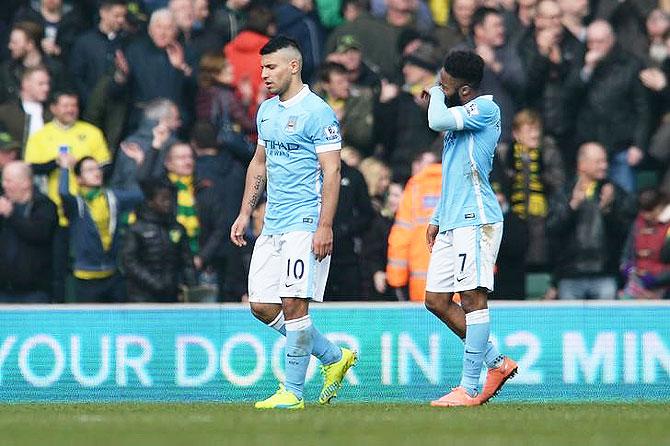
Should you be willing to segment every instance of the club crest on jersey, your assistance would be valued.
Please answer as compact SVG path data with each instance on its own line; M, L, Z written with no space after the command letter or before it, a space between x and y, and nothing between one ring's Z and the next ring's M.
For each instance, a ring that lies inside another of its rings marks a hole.
M297 122L298 116L289 116L288 120L284 129L285 133L295 133L297 125Z

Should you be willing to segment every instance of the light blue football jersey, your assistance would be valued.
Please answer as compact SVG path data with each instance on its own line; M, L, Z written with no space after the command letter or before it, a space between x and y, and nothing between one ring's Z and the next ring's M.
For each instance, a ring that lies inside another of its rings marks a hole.
M260 106L257 114L258 144L265 147L267 175L267 204L263 230L263 235L273 235L296 231L316 231L320 210L322 182L323 178L317 154L342 148L338 121L334 112L329 105L304 85L300 92L288 100L283 102L276 96L265 101Z
M454 120L456 129L445 132L442 160L442 186L440 200L430 224L439 225L439 231L443 232L454 228L494 223L503 221L503 215L489 179L496 147L501 132L500 109L491 96L480 96L461 106L447 108L447 113L451 113Z

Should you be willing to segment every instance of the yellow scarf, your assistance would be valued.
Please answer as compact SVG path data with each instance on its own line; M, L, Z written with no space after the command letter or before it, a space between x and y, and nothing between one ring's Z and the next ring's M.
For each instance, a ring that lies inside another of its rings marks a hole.
M186 176L181 176L171 173L168 176L170 180L177 188L177 211L176 220L185 227L191 249L194 254L199 252L198 238L200 231L200 226L196 211L195 202L195 193L192 175Z

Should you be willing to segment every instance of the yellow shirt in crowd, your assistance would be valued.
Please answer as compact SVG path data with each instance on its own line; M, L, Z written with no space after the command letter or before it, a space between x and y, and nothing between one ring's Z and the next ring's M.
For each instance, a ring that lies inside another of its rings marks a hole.
M67 129L52 121L40 130L31 135L26 143L25 161L32 164L42 164L57 160L60 146L68 146L71 154L78 160L86 156L90 156L103 166L111 161L111 156L102 132L97 127L82 121L78 121ZM58 207L59 223L63 228L69 224L64 215L58 189L59 170L55 169L48 175L48 196ZM70 172L70 191L71 195L77 195L77 185L74 173Z

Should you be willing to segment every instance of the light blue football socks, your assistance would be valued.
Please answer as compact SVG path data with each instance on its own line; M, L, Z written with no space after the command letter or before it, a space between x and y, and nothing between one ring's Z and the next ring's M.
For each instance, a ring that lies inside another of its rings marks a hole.
M310 315L291 320L285 322L286 334L285 363L285 388L293 393L298 398L302 400L305 378L313 347L312 326Z
M460 384L472 397L476 396L483 362L488 348L490 330L489 313L488 308L471 312L466 314L466 334L464 350L462 378Z
M312 323L311 327L313 342L313 347L311 353L313 355L324 365L328 365L336 362L340 360L342 356L342 353L340 348L330 341L316 329L316 328ZM285 321L283 312L279 312L277 316L268 326L274 329L286 337Z

